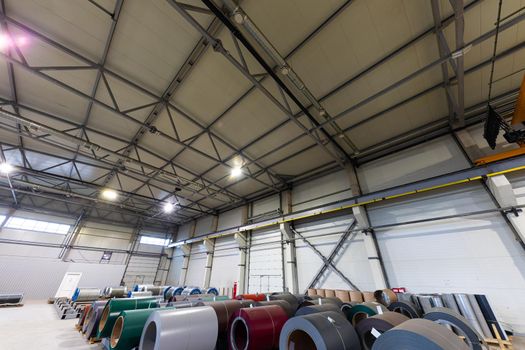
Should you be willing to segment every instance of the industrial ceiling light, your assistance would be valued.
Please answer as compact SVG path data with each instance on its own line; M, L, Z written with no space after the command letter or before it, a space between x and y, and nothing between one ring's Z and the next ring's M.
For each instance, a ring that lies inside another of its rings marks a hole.
M237 166L231 169L231 176L233 177L237 177L241 175L242 173L242 168Z
M111 189L104 189L102 192L102 197L108 200L114 201L115 200L118 198L118 193L115 191Z
M166 202L164 205L163 209L165 213L169 213L173 212L173 211L175 208L175 204L174 204L170 202Z
M0 171L1 173L8 174L13 171L13 166L6 162L2 162L4 163L0 163Z

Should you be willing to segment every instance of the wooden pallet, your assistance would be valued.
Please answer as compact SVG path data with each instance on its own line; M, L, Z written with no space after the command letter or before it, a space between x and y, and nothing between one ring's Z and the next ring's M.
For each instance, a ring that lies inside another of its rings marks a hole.
M88 340L90 344L100 343L101 341L101 339L99 338L93 337Z
M493 332L496 336L496 338L490 338L484 339L484 342L488 344L489 345L499 346L499 350L512 350L513 348L511 341L503 340L496 327L493 323L492 326Z

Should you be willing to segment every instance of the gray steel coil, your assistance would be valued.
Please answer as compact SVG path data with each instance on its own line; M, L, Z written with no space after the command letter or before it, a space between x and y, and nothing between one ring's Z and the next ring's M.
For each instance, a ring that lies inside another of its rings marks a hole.
M359 339L356 332L352 326L341 313L332 311L318 313L291 318L286 322L281 331L279 339L279 350L286 350L298 349L305 350L313 349L320 350L343 350L360 349Z
M89 339L96 336L97 331L100 320L102 316L103 311L107 301L96 301L91 308L89 313L86 317L90 318L84 321L85 330L83 327L84 335Z
M470 324L469 321L458 313L450 309L437 307L425 315L424 318L441 324L450 326L454 332L465 337L465 340L471 350L483 350L480 342L482 339L480 335Z
M14 293L12 294L0 294L0 305L9 305L11 304L16 305L21 304L24 296L23 293Z
M100 289L98 288L77 288L73 296L72 295L72 300L76 302L89 301L93 301L98 299L101 295L102 294Z
M153 296L153 293L149 291L144 291L140 292L130 292L128 293L128 297L132 298L143 297L148 297Z
M394 349L413 350L469 350L468 346L458 337L451 331L444 327L431 321L423 319L410 319L387 331L378 338L373 345L372 350L390 350Z
M146 285L143 291L146 292L151 292L153 296L155 296L162 295L164 291L165 287L164 286L160 286Z
M355 327L357 333L361 341L362 348L366 350L370 350L376 340L376 332L382 334L408 320L408 317L399 313L389 311L382 314L375 315L362 320Z
M105 290L104 295L109 298L117 297L118 298L122 298L127 296L128 292L128 290L126 286L123 286L119 287L107 287Z
M463 315L476 330L479 334L483 334L482 329L477 319L467 294L454 294L457 303L462 315Z
M215 348L218 332L218 322L216 314L213 308L209 306L169 310L161 310L153 312L149 317L143 330L139 347L140 350L211 350Z
M402 314L410 318L417 318L421 317L421 314L419 310L416 306L416 305L409 301L398 301L390 304L388 307L389 310L395 312Z

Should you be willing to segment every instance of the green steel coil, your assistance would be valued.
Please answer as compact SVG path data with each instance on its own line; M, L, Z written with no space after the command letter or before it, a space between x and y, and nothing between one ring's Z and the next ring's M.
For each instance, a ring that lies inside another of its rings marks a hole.
M155 311L160 311L164 310L175 309L175 307L168 307L166 308L133 310L122 311L115 322L111 333L110 342L110 349L115 350L128 350L139 346L141 335L146 322L151 313Z
M380 313L388 311L383 305L375 302L367 302L355 305L344 314L354 327L359 321L365 318L378 314L380 309Z
M103 311L97 333L97 338L102 338L109 337L113 328L115 322L122 311L143 309L158 308L158 302L156 298L133 298L131 299L111 299L106 305Z

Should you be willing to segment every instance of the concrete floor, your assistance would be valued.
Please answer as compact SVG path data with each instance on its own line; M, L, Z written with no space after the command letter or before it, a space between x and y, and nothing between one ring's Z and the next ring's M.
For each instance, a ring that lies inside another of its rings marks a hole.
M23 307L0 307L0 349L5 350L25 350L29 349L50 350L63 349L86 350L100 350L104 348L99 344L101 343L90 345L86 340L74 327L79 319L60 320L57 316L54 306L46 303L46 301L27 301Z

